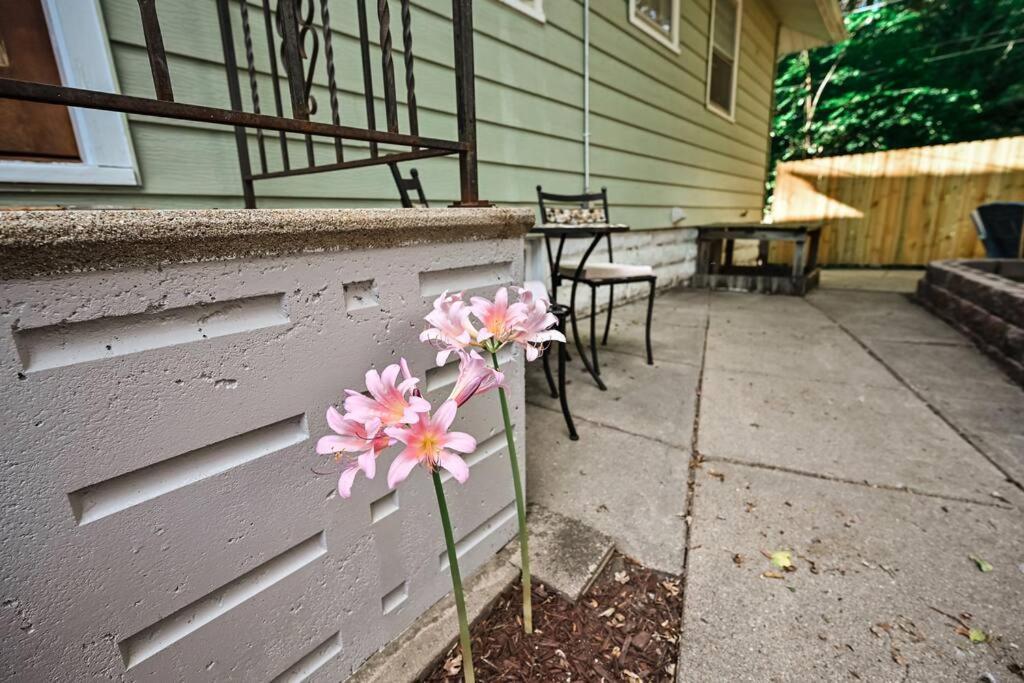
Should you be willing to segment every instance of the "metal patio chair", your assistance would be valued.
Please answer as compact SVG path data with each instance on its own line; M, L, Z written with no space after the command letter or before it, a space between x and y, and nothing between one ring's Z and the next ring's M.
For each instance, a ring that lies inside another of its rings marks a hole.
M558 344L557 385L553 376L550 364L550 354L546 350L541 357L544 371L551 397L559 399L564 418L566 422L570 439L575 441L579 439L569 407L566 393L565 366L568 355L564 344ZM403 208L429 207L418 171L414 168L410 169L410 178L403 178L397 163L389 164ZM550 310L558 321L556 329L564 335L569 312L569 307L551 301L544 283L540 281L526 281L523 286L531 292L535 298L542 298L550 303Z
M553 291L565 280L575 284L580 283L589 287L591 292L590 339L591 360L594 374L600 375L596 343L596 294L599 287L608 287L609 293L607 314L601 345L607 344L612 319L615 286L645 281L649 286L648 305L645 329L645 339L647 363L653 366L653 355L650 334L657 277L651 265L614 263L611 231L606 234L608 261L593 261L588 258L597 243L596 239L578 263L562 263L561 256L564 240L572 234L567 231L561 238L551 275ZM539 184L537 189L540 212L543 223L549 225L591 227L611 225L607 190L604 186L600 192L571 195L545 193ZM574 297L570 304L569 314L575 318ZM552 206L552 204L568 204L572 206ZM590 205L598 202L596 208Z
M1024 226L1024 202L995 202L979 206L970 214L979 236L985 247L987 258L1020 258L1022 246L1022 226Z
M397 163L388 164L398 191L403 208L429 208L429 204L424 192L417 169L414 168L410 169L410 178L403 178L400 171ZM411 193L415 193L417 200L413 201Z

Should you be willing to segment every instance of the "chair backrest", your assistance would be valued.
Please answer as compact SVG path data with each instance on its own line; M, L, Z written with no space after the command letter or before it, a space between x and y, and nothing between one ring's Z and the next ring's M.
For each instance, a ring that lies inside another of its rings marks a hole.
M597 223L606 224L610 222L606 187L602 187L600 192L568 195L551 193L545 193L539 184L537 190L541 221L544 223L576 225ZM600 202L596 208L591 204L595 202ZM561 204L570 206L557 206Z
M1017 258L1021 256L1022 227L1024 227L1024 202L996 202L979 206L971 215L986 250L987 258Z
M410 178L402 178L397 162L389 165L400 196L401 203L404 208L428 208L429 204L424 193L417 169L414 168L410 169ZM416 196L415 202L409 192L414 192Z

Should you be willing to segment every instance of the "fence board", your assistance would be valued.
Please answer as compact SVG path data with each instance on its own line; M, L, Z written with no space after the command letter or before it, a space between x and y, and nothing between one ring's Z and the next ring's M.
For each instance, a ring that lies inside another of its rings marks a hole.
M776 222L824 221L825 227L819 259L822 264L867 265L923 265L932 260L984 256L969 213L980 204L995 201L1024 201L1024 135L998 139L779 163L771 218ZM782 244L774 257L785 257Z

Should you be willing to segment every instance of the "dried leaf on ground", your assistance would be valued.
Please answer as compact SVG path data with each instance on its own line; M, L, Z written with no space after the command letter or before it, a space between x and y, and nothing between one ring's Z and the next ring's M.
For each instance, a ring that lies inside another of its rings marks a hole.
M779 550L771 552L768 556L771 563L774 567L788 571L795 569L792 559L792 551L788 550Z
M969 558L971 560L975 563L980 571L984 573L991 572L994 566L987 561L979 557L974 555L970 555Z

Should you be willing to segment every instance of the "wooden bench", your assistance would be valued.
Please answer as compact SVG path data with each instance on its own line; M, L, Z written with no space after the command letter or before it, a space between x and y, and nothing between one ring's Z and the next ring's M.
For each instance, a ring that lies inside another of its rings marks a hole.
M822 224L786 224L718 223L698 226L696 272L692 280L692 287L797 295L801 296L818 285L820 273L817 260ZM757 265L736 265L733 261L736 240L755 240L759 242ZM793 245L792 261L788 264L773 264L768 262L771 242L787 242Z

